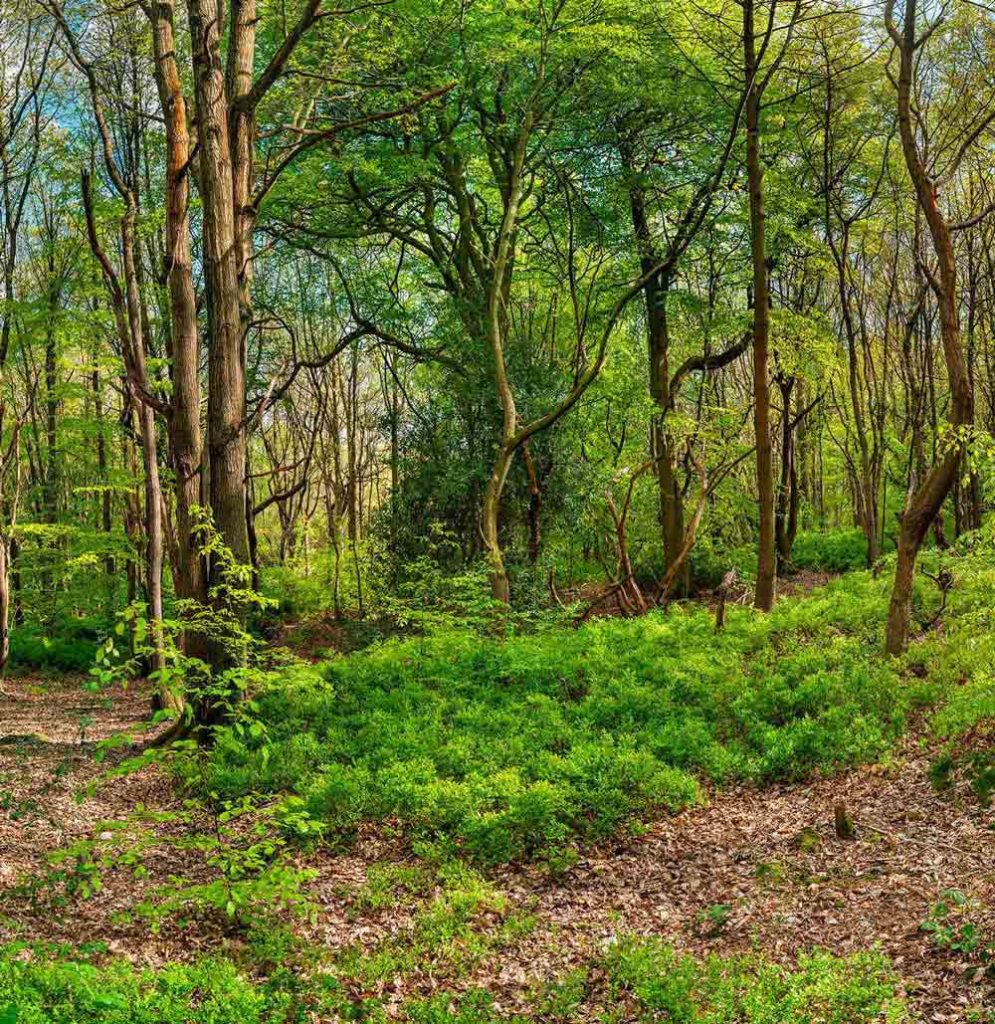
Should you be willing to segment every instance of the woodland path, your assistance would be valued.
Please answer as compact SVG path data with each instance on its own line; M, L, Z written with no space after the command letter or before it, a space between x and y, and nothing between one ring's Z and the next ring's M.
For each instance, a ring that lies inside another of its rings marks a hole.
M970 1021L972 1011L995 1008L990 988L965 980L965 963L955 954L937 951L919 926L946 888L958 888L980 903L971 920L995 935L995 814L960 791L937 794L926 777L931 751L912 735L881 765L863 767L829 779L755 789L747 786L715 795L709 804L651 824L642 837L595 848L559 879L536 867L502 869L493 878L512 906L527 909L538 920L534 930L486 959L452 986L484 985L495 992L503 1009L527 1008L532 983L564 975L625 933L656 934L696 954L757 952L786 960L817 945L838 954L881 947L907 982L910 1004L922 1022ZM170 844L152 849L145 860L151 877L139 883L127 872L111 872L101 894L59 912L41 910L22 883L43 871L47 851L93 834L102 821L121 817L137 804L172 809L181 803L162 771L151 767L108 783L81 800L76 794L104 769L95 763L93 742L143 719L149 695L141 687L109 698L85 693L78 682L18 679L0 697L0 940L104 941L113 952L147 964L191 957L227 941L223 924L198 926L194 932L166 928L152 938L142 922L121 923L115 915L158 879L198 869ZM371 863L405 858L405 851L373 830L365 831L348 855L320 854L309 863L320 872L313 891L322 909L312 937L333 949L358 941L366 947L403 930L411 919L405 908L354 913L342 896L361 885ZM378 992L390 1001L450 984L444 977L414 973ZM845 802L858 827L856 840L838 840L833 829L833 806Z

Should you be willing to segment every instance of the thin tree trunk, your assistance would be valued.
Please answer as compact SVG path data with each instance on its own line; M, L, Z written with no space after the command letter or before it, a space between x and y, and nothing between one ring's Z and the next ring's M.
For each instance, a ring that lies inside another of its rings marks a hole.
M753 276L753 370L754 416L759 517L758 562L755 607L768 612L774 604L776 575L775 518L768 370L769 354L769 272L766 254L764 193L760 148L760 109L761 101L754 20L754 0L743 0L744 72L748 91L745 112L747 139L747 171L749 195Z

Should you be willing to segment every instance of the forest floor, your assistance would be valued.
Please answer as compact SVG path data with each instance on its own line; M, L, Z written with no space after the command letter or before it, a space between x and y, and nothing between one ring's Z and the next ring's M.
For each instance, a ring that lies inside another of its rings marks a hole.
M623 934L656 935L697 954L757 951L778 961L817 947L841 954L878 947L893 960L918 1021L970 1021L992 994L970 977L960 956L939 950L919 927L946 888L958 888L977 901L972 923L991 934L995 925L995 860L992 856L994 814L955 792L938 794L926 776L931 753L914 729L887 761L826 779L757 789L745 787L714 794L709 804L651 823L641 836L587 850L580 861L556 877L540 866L506 867L490 877L506 904L501 920L520 910L532 925L487 946L469 968L448 976L444 958L369 984L388 1008L412 996L477 986L493 991L502 1010L527 1009L537 982L554 979L587 962ZM95 760L96 741L144 720L148 694L142 686L110 697L85 692L79 680L11 680L0 700L0 940L103 943L109 952L152 966L217 949L234 939L223 921L182 928L168 924L151 936L147 923L120 915L167 877L201 871L193 853L168 839L187 826L165 821L144 853L145 879L121 868L108 870L101 890L86 900L53 901L52 852L98 835L109 820L120 820L137 806L175 811L182 803L166 772L154 765L109 781L88 794L87 787L107 768ZM319 913L306 938L332 952L352 946L373 950L410 930L413 908L403 904L368 907L349 897L362 890L371 867L410 858L399 842L370 829L346 855L323 852L308 858ZM845 803L856 824L856 839L837 839L833 825L834 804Z

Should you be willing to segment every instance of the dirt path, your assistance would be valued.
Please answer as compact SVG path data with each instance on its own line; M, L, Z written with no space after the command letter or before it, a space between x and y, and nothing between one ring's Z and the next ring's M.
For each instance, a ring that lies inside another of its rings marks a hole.
M103 799L77 803L72 793L96 772L93 755L95 743L143 718L148 696L139 689L119 694L112 700L84 691L81 680L69 679L54 683L39 679L21 678L7 681L0 697L0 838L0 885L10 885L26 870L38 865L45 852L88 832L94 821L118 813L120 808L109 794Z
M70 906L52 906L29 890L24 883L45 876L47 854L97 834L102 823L122 818L137 805L168 806L177 803L164 777L153 769L143 770L101 787L84 799L82 790L106 770L108 763L97 763L97 743L132 728L139 735L148 710L150 693L145 684L114 692L112 696L86 692L82 679L64 678L53 680L24 677L5 681L5 692L0 695L0 942L14 939L68 941L110 940L113 948L128 949L114 940L115 929L108 923L115 910L128 903L126 886L110 885L104 898Z
M937 950L918 927L945 888L959 888L980 903L971 919L995 935L995 816L962 793L936 794L926 776L930 753L909 738L886 768L871 766L831 779L761 790L742 788L717 795L709 805L653 824L642 838L592 850L562 878L553 880L538 867L504 869L495 879L515 906L529 909L538 921L535 930L484 962L458 985L485 985L495 990L506 1008L524 1007L534 981L551 980L595 955L623 933L657 934L698 954L758 951L787 959L816 945L843 954L879 945L908 983L909 1000L923 1021L967 1021L991 994L982 985L965 980L963 960ZM101 895L60 912L41 914L14 884L43 870L46 852L93 833L104 820L122 817L138 803L162 809L179 805L162 772L150 768L113 782L80 803L75 794L100 771L93 758L93 742L144 718L148 694L139 689L107 699L83 693L77 684L19 680L0 699L0 939L104 940L112 950L147 964L184 958L224 942L223 931L208 925L184 934L168 928L152 939L141 922L122 922L118 916L150 884L184 868L170 847L148 857L150 879L138 884L130 874L112 872ZM340 894L361 884L370 863L399 854L370 833L349 856L320 855L315 892L324 908L315 933L332 949L358 940L366 946L405 927L406 913L347 913ZM838 840L832 825L834 803L845 802L858 826L855 841ZM400 989L418 990L418 977L399 981Z

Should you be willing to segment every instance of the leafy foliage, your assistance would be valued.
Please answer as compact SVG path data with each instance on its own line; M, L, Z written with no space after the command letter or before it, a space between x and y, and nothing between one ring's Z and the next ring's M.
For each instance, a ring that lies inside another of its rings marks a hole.
M701 799L699 776L714 781L789 779L875 758L902 729L906 710L929 694L903 682L896 667L878 656L877 625L884 613L886 583L858 573L811 597L785 602L769 619L736 609L726 630L717 635L709 612L677 608L636 621L600 621L573 631L554 630L499 639L451 628L414 641L392 642L328 664L323 680L283 674L255 697L262 729L257 734L222 729L212 750L177 766L195 791L234 799L251 792L293 791L333 834L348 836L362 820L396 819L423 850L445 858L455 853L485 863L549 855L580 839L599 839L653 809L675 810Z
M619 1011L602 1008L606 999L627 1007L625 1020L647 1021L665 1019L683 1024L778 1024L796 1021L806 1024L902 1024L909 1020L894 973L885 958L873 952L840 959L820 952L801 957L795 967L771 964L756 956L725 959L713 956L699 962L655 940L624 938L599 962L580 968L537 994L535 1013L509 1017L486 991L470 988L457 999L445 994L392 1007L392 1018L412 1024L495 1024L499 1021L536 1024L540 1021L569 1021L583 1007L587 1018L609 1024L620 1020ZM216 957L187 965L169 965L155 972L113 961L101 967L18 946L0 947L0 1020L5 1024L249 1024L298 1024L318 1013L323 1019L383 1021L386 1008L379 1000L351 998L346 988L321 973L305 982L286 974L268 983L253 981L231 961ZM372 977L391 966L376 953L363 962L340 968L349 981ZM592 982L596 973L604 977L603 990ZM459 938L436 935L443 943Z
M958 889L948 889L941 895L941 899L931 907L927 917L920 926L920 930L930 935L934 943L938 948L960 956L971 963L967 974L995 976L995 938L973 919L979 909L977 902Z
M678 953L657 940L623 942L608 956L610 976L618 991L630 993L635 1002L635 1021L667 1020L687 1024L721 1024L734 1020L754 1024L788 1024L795 1021L810 1024L844 1024L859 1021L881 1020L894 1024L909 1020L903 1001L897 996L897 981L885 958L877 954L863 954L844 960L819 952L800 958L796 970L766 963L752 956L732 961L713 956L702 962Z

